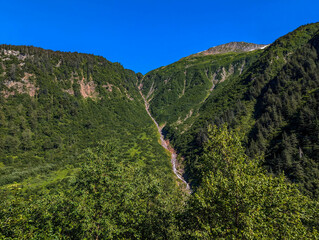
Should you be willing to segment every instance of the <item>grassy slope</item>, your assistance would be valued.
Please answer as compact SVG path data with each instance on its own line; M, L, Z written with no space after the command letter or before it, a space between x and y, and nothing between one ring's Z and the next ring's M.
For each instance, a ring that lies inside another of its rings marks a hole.
M160 123L167 123L166 129L170 127L178 132L185 132L192 124L198 116L200 107L203 105L210 95L214 93L221 83L238 76L257 58L261 51L254 51L245 53L229 53L216 55L188 57L181 60L168 66L157 69L145 75L144 79L141 81L143 94L148 97L150 104L152 113Z

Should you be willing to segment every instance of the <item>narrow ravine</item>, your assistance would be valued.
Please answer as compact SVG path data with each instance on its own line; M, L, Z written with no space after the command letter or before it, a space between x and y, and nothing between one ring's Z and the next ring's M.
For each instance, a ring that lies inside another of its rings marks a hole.
M162 133L162 128L160 127L156 121L152 116L149 110L149 104L145 98L141 91L139 91L144 101L146 111L156 126L160 135L160 141L163 148L164 148L171 153L171 162L173 171L177 178L181 180L186 186L186 190L191 193L192 192L189 184L185 180L178 172L176 167L177 163L177 155L175 150L169 145L168 141L165 141L164 137Z

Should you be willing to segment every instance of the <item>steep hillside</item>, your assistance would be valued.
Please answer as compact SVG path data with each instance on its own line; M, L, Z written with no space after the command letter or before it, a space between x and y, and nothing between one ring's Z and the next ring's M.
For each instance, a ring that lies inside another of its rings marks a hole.
M164 216L157 217L158 221L170 221L164 213L177 209L175 204L181 199L171 167L169 155L158 142L159 137L156 127L145 111L144 103L136 86L137 77L133 71L127 70L117 63L112 63L101 57L86 54L55 52L33 47L1 45L0 50L0 207L0 239L46 239L59 238L68 236L73 239L82 239L94 235L103 224L95 220L98 215L103 222L109 222L108 228L114 229L107 234L116 238L128 237L138 234L150 235L154 231L163 234L170 229L143 225L144 220L156 214ZM150 230L140 231L141 225ZM103 215L101 211L101 203L105 203L103 207ZM134 221L127 220L135 215ZM118 219L122 214L124 219ZM125 226L126 230L120 230Z
M288 89L279 91L276 89L277 97L273 96L265 99L264 95L266 91L273 82L290 64L291 67L291 61L295 62L294 58L303 59L300 64L305 65L309 65L307 58L309 54L309 44L316 35L319 29L319 23L303 26L292 32L280 38L270 45L256 62L246 72L243 76L230 83L223 89L211 96L205 103L200 110L201 118L194 124L191 135L197 135L193 139L192 146L200 146L201 142L205 141L205 130L202 128L208 123L220 125L227 122L231 128L238 129L245 137L245 141L248 147L247 150L251 157L255 154L264 154L274 157L274 152L267 150L271 139L281 132L283 126L287 123L283 121L280 127L274 122L281 121L277 119L278 116L266 114L267 121L263 123L263 129L269 129L271 134L256 131L261 122L260 119L262 111L260 101L267 102L267 106L269 111L268 101L276 109L284 105L282 101L273 101L277 98L282 99L281 95L290 95L294 91L298 96L298 89L303 87L313 92L316 88L316 79L312 77L310 79L306 74L302 75L290 74L284 73L286 79L296 87L293 91ZM289 178L295 182L302 183L299 188L311 195L317 196L318 186L314 187L310 182L317 178L312 169L317 169L316 163L312 162L311 167L304 165L303 170L312 186L310 191L304 188L305 182L304 177L297 179ZM304 78L309 79L306 84L301 84L297 82ZM270 170L279 173L285 169L285 167ZM277 161L279 163L285 160L277 160L284 156L278 156L270 162ZM293 115L289 115L288 120L292 121ZM294 145L295 151L299 151L299 147ZM282 110L287 112L288 104ZM312 55L312 59L315 51L311 49ZM286 176L291 175L286 170ZM271 127L276 124L275 130ZM288 108L297 108L296 104L295 106ZM302 72L308 72L308 69ZM296 167L295 171L299 171ZM293 71L298 71L297 68ZM315 113L315 110L310 111Z
M256 122L249 136L249 150L251 155L256 154L265 154L265 164L270 171L277 174L283 171L290 180L298 183L303 191L315 197L319 196L319 129L318 118L319 120L319 107L318 103L319 97L319 34L316 34L306 45L294 53L287 63L274 79L271 80L263 89L259 97L255 108Z
M2 45L0 50L1 64L0 82L1 86L0 95L1 106L0 110L1 132L0 150L2 164L0 181L1 185L20 181L30 176L49 171L56 170L63 166L76 163L76 159L83 149L95 145L98 141L114 137L124 140L123 135L138 135L145 130L139 131L146 125L145 131L153 125L144 110L143 103L134 84L137 79L133 71L126 70L119 64L110 62L101 57L74 53L61 53L30 47L18 47Z
M243 71L251 65L255 60L260 55L261 51L253 51L244 53L226 52L222 54L205 56L190 56L168 66L157 69L145 75L140 82L139 86L150 105L151 112L161 124L166 124L181 132L186 131L192 124L195 118L198 117L198 110L219 85L229 79L235 78L243 73Z
M195 96L201 96L201 99L197 101L191 98L183 100L192 106L171 109L175 103L179 106L177 98L172 98L173 86L180 92L181 80L173 78L169 87L161 83L168 77L165 69L171 67L170 75L173 76L187 70L187 65L182 66L179 62L151 72L147 74L145 79L152 83L150 76L158 80L153 83L154 95L150 102L151 108L156 118L163 123L167 122L164 132L185 159L187 174L194 185L201 177L200 163L196 160L201 153L203 144L207 139L207 126L213 124L220 126L224 123L228 123L229 127L240 131L244 141L248 146L247 151L252 156L257 153L266 155L266 164L272 172L280 173L284 169L288 178L295 182L302 183L299 188L311 195L317 196L318 187L316 182L317 176L317 161L315 157L308 161L302 146L295 141L291 146L295 150L284 150L295 153L288 155L297 160L289 160L300 162L297 158L298 154L304 155L302 159L308 164L290 164L287 171L285 162L281 147L277 143L282 141L284 128L292 120L296 128L301 128L295 124L300 124L301 116L296 116L300 105L297 100L316 102L312 100L315 95L307 93L299 94L300 91L316 92L316 81L315 74L316 52L313 45L316 38L316 33L319 29L319 23L303 26L277 40L272 44L262 50L252 51L245 53L229 53L218 54L217 50L214 55L189 57L181 60L186 62L196 58L196 63L191 66L195 68L201 68L201 62L208 58L221 59L225 56L250 56L250 62L236 75L236 71L221 83L219 82L210 94L207 94L207 88L197 89ZM286 99L292 99L293 110L288 110L286 104L282 111L292 111L287 115L285 120L281 119L279 125L275 123L274 113L262 113L267 109L271 112L269 104L276 108L283 106L283 102L289 100L274 101L275 95L281 99L280 94L287 94ZM287 80L298 83L290 84L289 89L273 90L279 86L274 84L274 80L283 75ZM312 138L306 149L314 149L311 154L316 154L314 145L317 138ZM315 110L309 110L307 120L301 121L315 121ZM194 117L190 121L186 115L192 108L196 109ZM297 58L304 68L291 67L291 61L295 63ZM198 78L198 82L204 82L207 78L204 70ZM237 58L228 61L229 66L237 64ZM272 90L272 97L265 93ZM175 119L165 117L166 115L175 116ZM227 49L225 45L216 49ZM208 66L212 67L214 62L210 61ZM292 69L287 72L281 73L287 68ZM180 66L180 68L173 69L173 66ZM263 125L262 129L271 129L262 131L260 125ZM295 90L288 90L295 86ZM154 87L156 84L163 87ZM264 117L268 120L260 120ZM274 148L280 148L279 152ZM296 173L301 177L295 177ZM291 165L295 166L293 171Z

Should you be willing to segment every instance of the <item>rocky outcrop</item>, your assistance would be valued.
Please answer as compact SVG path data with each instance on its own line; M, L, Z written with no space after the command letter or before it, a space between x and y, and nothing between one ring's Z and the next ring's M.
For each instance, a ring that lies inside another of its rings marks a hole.
M80 92L83 98L95 98L99 95L98 94L96 91L96 85L93 80L86 82L86 79L83 77L81 81L78 82L80 86Z
M21 82L19 81L5 81L4 83L4 87L5 85L7 89L3 90L2 93L5 98L7 98L11 95L15 95L15 91L16 91L21 94L24 93L28 94L29 96L34 97L39 88L35 86L35 84L29 79L34 75L26 72L25 71L24 76L21 80Z
M196 54L190 55L193 56L202 56L209 55L222 54L230 52L239 52L237 53L243 52L247 52L259 49L263 49L269 45L258 44L242 42L229 42L231 43L224 44L214 47L210 48L207 50L200 52Z

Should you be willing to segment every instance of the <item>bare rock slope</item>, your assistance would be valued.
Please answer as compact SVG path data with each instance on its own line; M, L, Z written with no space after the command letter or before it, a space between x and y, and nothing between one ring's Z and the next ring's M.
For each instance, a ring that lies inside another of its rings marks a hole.
M268 46L269 45L259 44L250 43L242 42L231 42L229 43L220 45L210 48L207 50L200 52L196 54L190 55L193 56L201 56L210 55L221 54L231 52L247 52L259 49L262 49Z

